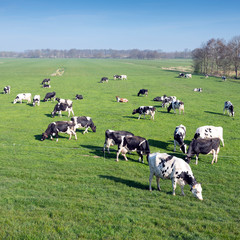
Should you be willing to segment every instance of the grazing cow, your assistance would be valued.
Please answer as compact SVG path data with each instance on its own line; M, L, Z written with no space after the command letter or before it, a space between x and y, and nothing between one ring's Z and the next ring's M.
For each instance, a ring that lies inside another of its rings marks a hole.
M45 79L42 81L42 85L46 83L47 84L48 84L50 83L50 79Z
M223 76L221 77L223 81L226 81L227 77L226 79L226 76Z
M130 132L126 131L119 131L109 130L109 129L105 131L105 141L103 150L105 153L105 147L107 147L108 153L110 153L109 150L110 146L118 145L119 148L119 144L120 145L122 141L122 137L129 136L134 136L134 134Z
M106 77L102 77L100 81L101 83L106 82L108 82L108 78Z
M68 117L70 117L70 113L72 112L73 117L74 115L74 113L72 107L65 103L57 103L54 108L53 112L51 113L53 118L56 114L58 111L58 115L61 117L62 117L62 113L60 112L64 111L67 111L68 113Z
M77 93L75 99L78 100L84 99L83 98L83 96L78 94Z
M45 84L44 83L43 88L51 88L51 86L47 84Z
M124 98L119 98L121 97L117 96L116 97L117 102L128 102L128 99Z
M196 92L202 92L202 88L194 88L193 91Z
M186 74L185 77L188 78L192 78L192 74Z
M70 135L69 140L71 139L72 134L74 135L76 140L77 140L77 136L74 129L75 129L75 123L71 121L56 121L58 122L53 122L49 124L47 129L46 130L42 135L41 141L43 141L50 136L50 137L53 141L53 136L56 136L56 140L58 143L58 134L59 132L66 133L69 135Z
M185 126L181 124L182 125L180 125L175 128L174 135L174 153L176 150L176 145L179 145L181 150L182 150L183 153L186 153L186 144L184 144L184 140L186 135L186 128Z
M144 138L137 136L122 136L122 140L121 143L118 148L117 156L116 161L119 161L119 154L121 153L126 161L128 161L126 154L129 151L135 151L138 153L139 157L139 163L140 161L144 164L143 155L147 155L147 160L150 153L150 150L148 141Z
M181 190L182 195L185 195L183 189L186 184L190 185L191 189L190 190L193 194L194 196L200 200L203 200L202 193L202 189L201 184L196 181L193 174L190 166L183 160L174 156L169 155L166 153L153 153L149 155L148 160L150 170L149 183L149 190L152 191L151 183L154 175L156 176L157 184L157 188L160 192L161 191L159 182L160 178L163 179L170 179L172 180L172 184L173 190L172 194L175 195L176 184L180 184Z
M44 99L43 100L44 102L50 100L48 99L52 100L53 99L55 101L56 92L51 92L46 94Z
M172 108L174 111L174 113L176 113L176 109L179 109L179 114L181 114L181 110L182 111L184 115L184 103L182 101L176 100L178 101L172 101L167 109L168 113L171 111Z
M119 79L121 79L121 75L114 75L113 78L114 76L114 80Z
M4 90L4 94L10 94L10 86L5 86L3 90Z
M140 89L138 93L138 97L140 95L144 95L148 96L148 89Z
M33 98L33 105L34 107L37 103L38 107L40 104L40 95L35 95Z
M177 100L176 96L171 96L167 97L165 94L164 96L160 97L163 98L162 103L162 109L164 106L164 108L169 106L170 105L172 101L176 101Z
M134 109L132 113L133 114L139 113L138 121L143 113L144 114L144 118L145 120L145 115L151 115L150 120L153 119L154 121L154 117L156 109L156 108L152 106L141 106L137 109Z
M31 93L21 93L17 95L13 102L13 104L14 104L18 102L22 103L23 100L27 100L27 103L31 103Z
M179 73L179 77L181 77L181 78L185 76L185 74L183 73Z
M120 79L123 80L127 80L127 75L120 75Z
M64 99L56 98L56 102L57 101L60 103L64 103L68 105L68 107L72 107L73 102L69 99Z
M225 101L223 110L223 114L225 114L226 109L228 114L228 115L234 117L234 109L233 104L229 101Z
M198 128L197 127L194 137L194 139L201 138L203 139L208 138L219 138L221 141L224 148L223 132L223 128L222 127L208 126L203 126Z
M153 101L162 101L168 96L165 95L160 97L159 96L154 98Z
M204 139L198 138L200 139L193 139L189 146L185 160L188 163L190 163L191 158L195 155L196 155L196 164L198 164L198 158L199 154L213 154L213 159L211 163L213 164L214 160L217 162L218 154L220 150L220 139L218 138Z
M72 117L71 120L72 121L75 123L75 126L76 130L78 128L86 128L84 132L83 133L83 134L88 133L89 126L91 128L93 132L96 132L96 127L93 122L91 118L90 117L82 116L80 117Z

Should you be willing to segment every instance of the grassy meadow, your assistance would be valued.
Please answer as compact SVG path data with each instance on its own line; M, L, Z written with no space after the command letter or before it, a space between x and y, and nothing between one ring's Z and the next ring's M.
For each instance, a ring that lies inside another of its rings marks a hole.
M11 94L0 94L0 131L0 239L175 239L240 239L240 189L238 185L240 180L239 142L240 144L240 103L239 99L240 81L223 81L219 78L193 75L192 79L178 79L179 69L191 69L192 60L150 60L50 59L0 59L0 86L1 90L7 85L11 85ZM173 154L173 133L176 126L184 123L187 129L185 141L188 145L198 127L206 125L222 126L225 148L221 147L217 164L211 165L212 155L200 155L198 165L195 165L195 157L190 164L195 177L202 184L204 201L200 201L193 197L189 185L185 186L185 197L181 196L180 186L176 190L176 196L171 195L172 185L170 180L160 180L161 192L157 191L155 177L152 183L153 191L148 192L149 169L145 156L143 164L138 162L138 154L127 155L128 163L120 155L120 161L116 162L116 146L112 147L110 154L103 155L102 149L104 142L106 129L125 130L148 139L151 152L165 152L183 158L179 148ZM90 116L97 127L96 133L82 134L82 129L77 130L78 141L68 139L68 134L60 134L58 142L49 140L40 141L41 135L52 121L69 120L65 111L61 117L50 118L56 102L41 102L40 107L25 103L12 103L17 94L30 92L33 96L39 93L42 100L46 93L56 91L57 97L72 99L75 116ZM165 95L176 97L185 103L185 114L181 115L167 112L159 102L154 102L153 97ZM147 116L137 121L138 115L132 115L132 110L144 105L157 106L154 122ZM222 114L225 100L231 100L235 109L235 118ZM41 83L44 78L51 78L51 89L43 89ZM137 97L140 88L146 88L150 91L148 96ZM114 74L127 74L128 80L113 80ZM62 76L49 76L60 68L65 70ZM127 98L129 103L116 102L115 96ZM109 77L109 83L98 83L103 76ZM75 94L82 94L84 99L79 101L74 100ZM193 92L195 87L203 87L203 93Z

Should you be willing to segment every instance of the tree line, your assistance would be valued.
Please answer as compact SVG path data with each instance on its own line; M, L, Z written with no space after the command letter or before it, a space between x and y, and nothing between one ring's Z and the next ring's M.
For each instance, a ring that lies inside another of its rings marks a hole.
M5 58L11 57L20 58L119 58L142 59L149 59L172 58L180 58L187 59L191 58L191 50L187 49L183 51L168 52L164 52L160 50L143 50L135 49L125 50L103 49L80 49L60 50L44 49L38 50L27 50L23 52L5 51L0 51L0 57Z
M228 42L222 39L215 39L213 38L202 44L201 48L197 48L192 51L193 66L196 73L212 75L219 76L223 75L230 76L234 75L236 79L239 73L240 65L240 36L235 36Z

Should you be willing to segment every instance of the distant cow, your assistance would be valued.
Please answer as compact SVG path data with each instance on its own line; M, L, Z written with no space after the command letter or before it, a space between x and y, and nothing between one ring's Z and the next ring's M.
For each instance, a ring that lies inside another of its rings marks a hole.
M78 94L76 94L75 98L76 100L80 100L83 99L83 96Z
M51 88L51 86L47 84L45 84L44 83L43 88Z
M100 81L101 83L106 82L108 82L108 78L106 77L102 77Z
M49 84L50 83L50 79L45 79L42 81L42 85L45 84Z
M225 101L223 110L223 114L225 114L226 109L228 114L228 115L234 117L234 109L233 104L229 101Z
M185 126L181 124L182 125L180 125L175 128L174 135L174 153L176 150L176 145L179 145L181 150L182 150L183 153L186 153L186 144L184 144L184 140L186 135L186 128Z
M56 92L51 92L46 94L44 99L43 100L44 102L50 100L48 99L52 100L53 99L55 101Z
M185 74L183 73L179 73L179 77L185 77Z
M132 113L133 114L139 113L138 121L140 119L142 114L144 114L144 118L145 120L145 115L151 115L150 119L153 119L154 121L154 117L156 109L156 108L152 106L141 106L137 109L134 109Z
M194 88L193 91L196 92L202 92L202 88Z
M68 105L68 107L72 107L73 101L69 99L66 99L56 98L56 102L57 101L60 103L64 103Z
M14 104L18 102L22 103L23 100L27 100L27 103L31 103L31 93L21 93L17 95L13 102L13 104Z
M84 130L83 134L88 133L88 129L91 128L93 132L96 132L96 127L93 122L91 118L89 117L83 116L79 116L81 117L72 117L71 120L72 121L75 123L75 127L76 129L79 128L85 128L85 132Z
M121 79L121 75L114 75L113 78L114 76L114 80L119 79Z
M70 135L69 140L71 139L72 134L74 135L76 140L77 140L77 136L74 130L75 129L75 125L74 122L70 121L56 121L58 122L53 122L49 124L47 129L46 130L42 135L41 141L43 141L49 137L53 140L53 136L56 136L56 140L58 143L58 136L59 132L66 133L69 135Z
M138 96L143 95L149 96L148 95L148 89L140 89L138 93Z
M176 185L179 184L181 188L182 195L185 195L183 190L185 185L186 184L190 185L191 189L190 190L193 194L194 196L200 200L203 200L202 193L202 189L201 184L196 181L193 174L190 166L183 160L174 156L169 155L166 153L151 153L148 158L148 162L150 170L149 183L149 190L152 191L151 182L152 184L152 179L154 175L156 176L157 184L157 188L160 192L160 186L159 182L160 178L163 179L170 179L172 180L172 184L173 190L172 194L175 195L175 193Z
M162 103L162 108L165 107L163 108L168 107L170 107L168 106L172 103L170 102L176 101L177 101L177 100L176 96L171 96L167 97L166 95L165 95L160 98L163 98Z
M227 77L226 79L226 76L223 76L221 77L223 81L226 81Z
M139 163L140 161L144 164L143 155L147 155L147 160L150 153L150 150L148 141L144 138L137 136L125 136L127 137L122 137L122 140L120 145L119 146L117 154L117 158L116 161L119 161L119 154L121 153L126 161L128 161L127 156L126 158L126 153L130 151L135 151L138 153L139 157Z
M186 74L185 77L188 78L192 78L192 74Z
M127 75L120 75L120 79L123 80L127 80Z
M200 139L193 139L189 146L185 160L186 160L189 164L191 159L195 154L196 156L196 164L198 164L198 158L199 154L213 154L213 159L211 163L212 163L213 165L214 159L216 164L218 156L218 155L220 148L220 139L218 138L204 139L198 138Z
M108 129L108 130L105 131L105 141L103 150L105 153L105 147L107 147L107 150L109 154L109 150L110 146L118 145L119 146L122 141L122 137L127 136L134 136L134 134L130 132L126 131L116 131Z
M10 94L10 86L5 86L3 90L4 90L4 94Z
M33 98L33 105L34 107L37 103L38 107L40 104L40 95L35 95Z
M176 100L178 101L172 101L167 109L168 113L171 111L172 108L174 111L174 113L176 113L176 109L179 109L179 114L181 114L181 110L182 111L184 115L184 103L182 101Z
M162 101L168 96L165 95L160 97L159 96L154 98L153 101Z
M59 116L62 117L62 111L67 111L68 113L68 117L70 117L70 114L71 112L74 117L74 113L71 105L71 108L68 104L64 103L57 103L54 108L53 112L51 113L53 118L56 114L57 112Z
M128 99L124 98L119 98L121 97L117 96L116 97L117 102L128 102Z
M200 138L204 139L207 138L219 138L221 141L224 148L223 132L223 128L222 127L208 126L203 126L198 128L197 127L194 137L195 139Z

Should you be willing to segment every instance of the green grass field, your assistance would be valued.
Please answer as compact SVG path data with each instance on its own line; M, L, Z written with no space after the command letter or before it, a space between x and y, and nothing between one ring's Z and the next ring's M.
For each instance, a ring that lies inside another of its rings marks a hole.
M229 80L225 82L218 78L211 77L207 79L201 76L193 75L193 79L181 79L177 77L179 72L162 69L172 67L189 67L193 63L189 60L156 60L151 61L131 60L65 59L0 59L0 74L1 90L7 85L11 85L11 95L0 94L0 112L1 116L0 127L0 239L182 239L240 239L239 183L240 179L239 145L240 141L239 116L240 103L239 98L240 82ZM189 185L185 186L185 197L181 196L180 186L176 190L176 196L171 195L172 185L170 180L160 180L162 191L157 192L155 177L152 184L154 191L148 192L149 170L146 159L144 164L138 162L138 155L134 153L128 156L128 163L121 156L120 161L116 162L116 146L111 148L111 153L104 156L102 151L105 129L124 130L131 131L136 135L144 137L149 141L151 152L166 152L182 158L185 156L178 150L173 154L173 133L176 126L184 123L187 129L185 141L188 145L198 127L206 125L222 126L225 144L220 151L218 163L211 165L212 155L200 155L199 163L195 166L195 157L190 164L195 177L202 184L204 201L200 201L193 197ZM52 121L69 120L65 111L61 117L51 118L50 114L57 102L41 102L40 106L33 107L29 104L12 103L18 93L40 94L42 100L49 91L55 91L60 98L74 99L76 94L82 94L84 99L80 101L73 100L73 109L76 116L90 116L97 127L97 132L83 135L83 130L77 130L78 140L68 140L68 135L60 134L59 142L49 140L40 141L41 135ZM161 108L160 103L152 101L153 97L172 94L185 103L185 115L178 115ZM138 116L132 114L132 110L143 105L153 105L157 107L154 121L150 121L148 116L144 119L137 120ZM234 118L222 114L224 101L229 100L234 104L235 112ZM43 89L40 84L44 78L51 78L51 89ZM140 88L146 88L150 91L148 97L136 97ZM129 77L127 81L113 80L113 74L125 74ZM50 77L58 68L64 68L63 76ZM115 96L127 98L129 103L117 103ZM103 75L110 78L109 83L98 83ZM194 87L203 87L203 93L193 92Z

